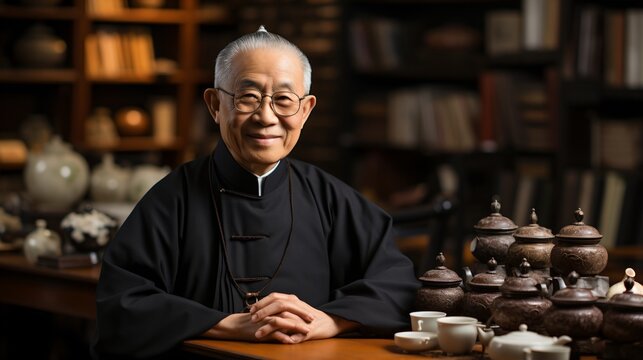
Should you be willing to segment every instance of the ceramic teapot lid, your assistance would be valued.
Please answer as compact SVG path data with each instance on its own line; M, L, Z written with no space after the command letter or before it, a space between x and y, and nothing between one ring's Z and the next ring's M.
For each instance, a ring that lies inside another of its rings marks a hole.
M491 209L492 213L488 216L484 218L480 219L476 225L474 225L474 229L481 231L504 232L509 231L513 231L517 229L517 225L513 221L508 218L501 215L500 212L501 205L497 200L493 200L491 204Z
M588 305L597 301L599 299L588 289L580 288L576 285L579 278L578 272L572 271L568 276L567 281L568 279L569 286L556 292L551 298L552 302L558 305Z
M440 252L436 258L437 264L436 268L426 271L419 279L425 284L429 286L438 287L452 287L457 286L461 283L462 279L453 271L449 269L444 266L445 260L444 254Z
M550 229L538 225L538 218L536 212L532 207L530 216L531 220L531 224L521 227L516 230L513 235L516 239L529 242L546 242L555 238Z
M505 278L501 275L496 272L497 263L493 256L487 263L488 270L477 274L469 281L469 285L474 289L490 291L499 291L500 286L504 283Z
M552 337L541 335L535 332L529 331L527 330L528 328L526 324L521 324L518 331L512 331L505 335L495 336L492 340L499 343L503 344L512 345L520 345L525 344L525 347L530 346L537 345L541 345L552 344L556 339Z
M643 311L643 295L633 293L632 289L634 286L634 282L633 278L628 276L624 281L624 285L626 289L625 292L613 296L609 302L609 306L624 309L637 311Z
M578 241L601 239L602 236L597 229L589 225L584 224L583 221L584 213L579 207L574 213L575 218L576 222L573 223L562 228L558 234L556 234L556 238L561 238L567 240L580 240Z
M531 269L531 265L524 257L519 267L520 271L519 276L509 276L505 279L503 285L499 288L503 294L508 296L517 295L529 295L527 296L537 295L540 293L538 281L529 275Z

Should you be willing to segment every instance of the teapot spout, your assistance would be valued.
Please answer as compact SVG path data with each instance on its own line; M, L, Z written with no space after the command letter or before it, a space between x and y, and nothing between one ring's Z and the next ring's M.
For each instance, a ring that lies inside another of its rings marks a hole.
M492 328L484 326L485 325L480 324L477 328L478 336L481 344L486 348L489 344L491 340L494 336L494 331Z

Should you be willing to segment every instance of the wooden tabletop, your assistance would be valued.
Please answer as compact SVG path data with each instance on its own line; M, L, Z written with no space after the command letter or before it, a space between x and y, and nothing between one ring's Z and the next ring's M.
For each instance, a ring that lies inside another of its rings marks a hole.
M206 339L199 339L187 340L182 344L185 351L217 359L277 359L292 360L296 359L319 360L353 359L360 360L396 359L415 359L438 358L457 360L477 360L481 359L480 345L476 345L473 352L469 355L457 356L446 356L439 350L434 350L418 353L406 353L395 345L393 339L349 338L334 338L322 340L315 340L293 345L270 343L252 343L240 341L229 341Z
M1 253L0 258L0 302L88 319L94 319L96 315L95 298L95 291L100 273L100 265L79 268L59 269L49 268L28 263L22 253Z

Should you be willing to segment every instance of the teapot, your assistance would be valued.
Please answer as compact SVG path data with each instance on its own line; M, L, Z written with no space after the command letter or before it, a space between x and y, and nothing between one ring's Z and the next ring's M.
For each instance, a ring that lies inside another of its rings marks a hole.
M475 258L482 263L486 263L493 257L500 264L504 264L509 247L515 240L512 234L518 228L513 221L501 215L500 211L501 205L496 199L491 204L491 209L492 213L488 216L480 220L474 227L476 235L471 244L470 249Z
M628 277L633 279L637 275L633 268L627 268L625 271L625 275L621 281L614 284L609 288L605 299L609 300L615 295L623 293L626 289L624 283ZM634 285L631 291L636 294L643 295L643 286L638 282L634 281Z
M602 238L602 236L597 229L583 222L584 213L579 207L574 214L576 222L562 228L556 236L557 242L551 251L551 263L553 268L560 274L568 274L572 271L576 271L581 276L592 276L600 274L606 267L608 260L608 253L605 247L599 244Z
M489 328L478 327L477 330L480 341L487 350L489 357L493 360L512 360L521 359L525 356L523 349L534 346L551 345L563 345L572 341L571 337L564 335L558 338L545 336L534 332L528 331L528 325L521 324L518 331L513 331L505 335L498 336L494 336L494 331Z
M533 207L530 214L531 224L518 228L513 235L515 242L510 245L507 254L506 264L508 269L518 269L522 259L525 257L532 267L532 276L535 276L539 282L544 282L549 278L550 274L551 260L550 262L551 251L554 246L552 241L555 237L550 230L538 224L538 218L535 210Z
M602 331L605 337L617 343L631 343L643 341L643 295L635 294L632 290L634 286L634 280L629 276L624 282L626 291L621 294L614 295L608 302L609 307L604 316Z
M501 296L500 288L504 282L504 277L496 272L497 263L493 257L487 262L487 271L483 273L479 273L470 279L467 279L467 291L464 296L462 308L463 315L477 318L480 321L485 322L490 318L491 314L490 308L492 303L497 297Z
M437 264L436 268L426 271L419 279L423 285L416 293L416 310L439 311L444 312L448 315L456 315L460 314L464 293L463 289L461 288L462 280L455 272L449 269L444 266L445 260L443 253L440 253L436 258Z

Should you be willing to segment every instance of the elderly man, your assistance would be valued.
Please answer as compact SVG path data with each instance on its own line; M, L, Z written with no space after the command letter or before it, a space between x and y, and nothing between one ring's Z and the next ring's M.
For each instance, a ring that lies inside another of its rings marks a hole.
M205 90L204 99L214 120L219 126L222 140L211 155L182 165L153 187L139 203L107 248L97 292L97 335L93 350L97 357L110 355L144 357L166 353L185 339L198 336L255 341L274 341L289 344L330 337L350 331L373 335L386 335L408 326L408 316L418 284L410 261L397 250L392 239L390 217L345 184L314 166L288 158L316 102L316 98L310 94L311 68L307 57L292 43L261 28L257 32L245 35L226 46L216 58L215 87Z

